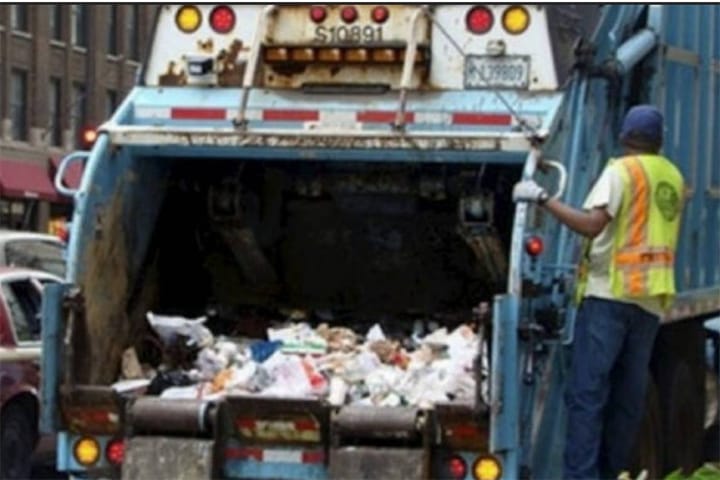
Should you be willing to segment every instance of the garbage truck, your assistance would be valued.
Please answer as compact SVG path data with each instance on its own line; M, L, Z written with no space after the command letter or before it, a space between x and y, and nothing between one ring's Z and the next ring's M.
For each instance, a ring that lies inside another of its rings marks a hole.
M75 200L64 284L46 287L44 298L41 429L58 434L57 468L75 477L148 478L429 478L478 479L561 478L565 422L563 397L576 308L573 299L580 239L536 206L512 203L511 190L516 181L533 177L554 195L578 206L608 159L619 154L618 132L624 114L633 104L650 103L661 109L668 125L663 153L677 163L687 182L676 266L677 300L664 317L654 349L645 419L629 471L647 470L653 479L676 468L693 468L700 461L707 408L704 322L720 312L720 135L720 7L713 5L362 4L162 5L158 9L153 38L134 88L99 130L92 148L67 155L57 171L56 189ZM141 388L117 389L129 348L140 364L154 367L188 353L160 348L148 314L204 319L212 335L263 337L276 320L299 310L311 325L317 319L363 333L378 323L389 337L412 336L418 324L451 330L465 324L478 337L471 370L476 391L461 398L442 397L428 404L347 402L296 394L262 395L234 391L198 398L169 398ZM75 162L84 162L83 179L76 191L63 184L64 173Z

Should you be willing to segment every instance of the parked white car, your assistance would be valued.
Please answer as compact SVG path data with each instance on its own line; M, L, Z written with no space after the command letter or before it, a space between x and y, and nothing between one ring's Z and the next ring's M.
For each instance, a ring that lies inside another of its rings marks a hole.
M53 235L22 231L0 230L0 266L20 267L44 271L64 278L66 269L65 262L65 256L66 244L59 238Z

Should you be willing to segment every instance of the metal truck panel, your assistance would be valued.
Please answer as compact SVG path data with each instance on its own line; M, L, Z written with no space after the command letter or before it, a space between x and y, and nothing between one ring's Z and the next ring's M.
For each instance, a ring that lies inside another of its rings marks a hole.
M720 199L716 194L720 181L720 144L717 133L717 122L720 117L720 39L720 13L715 5L684 5L666 5L663 10L660 37L662 45L661 58L662 79L658 101L665 114L667 135L664 148L666 155L678 164L688 186L676 266L676 283L679 291L689 291L720 285L720 226Z
M122 478L129 480L144 478L175 480L197 480L218 478L214 471L215 457L213 440L162 436L139 436L128 439L126 450L126 459L122 469Z

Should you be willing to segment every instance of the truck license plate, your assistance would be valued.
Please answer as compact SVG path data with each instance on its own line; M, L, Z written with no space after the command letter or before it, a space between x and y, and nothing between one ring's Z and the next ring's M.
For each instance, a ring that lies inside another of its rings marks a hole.
M504 57L499 57L472 55L468 55L465 60L464 83L466 89L478 89L499 87L506 88L516 88L520 89L528 87L528 81L530 66L530 62L529 57L524 56Z

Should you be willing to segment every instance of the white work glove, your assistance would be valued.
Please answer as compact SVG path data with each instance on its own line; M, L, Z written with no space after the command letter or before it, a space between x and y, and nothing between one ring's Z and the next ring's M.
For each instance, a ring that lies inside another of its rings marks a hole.
M547 191L532 180L519 181L514 187L513 192L513 201L518 202L535 202L541 204L545 203L549 198Z

